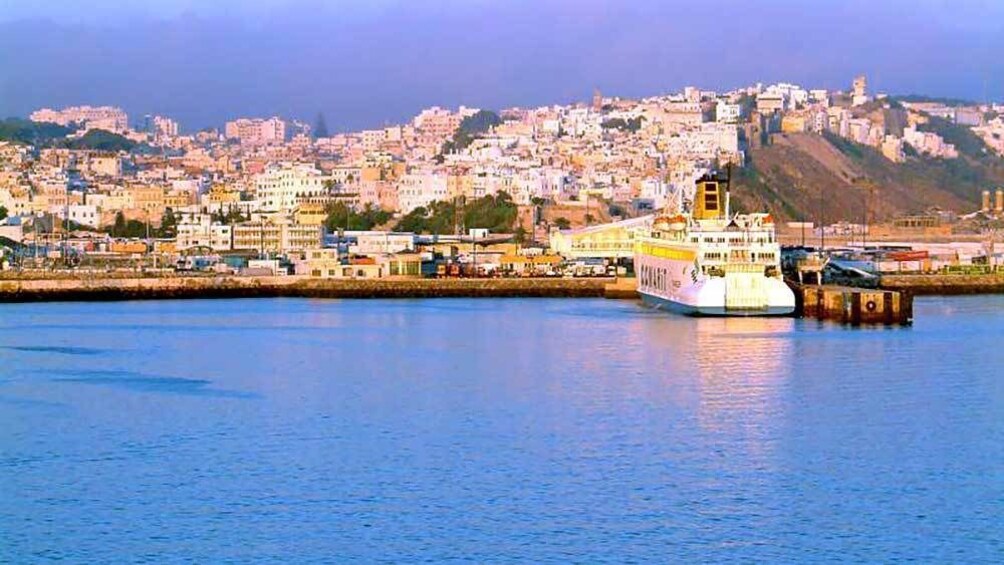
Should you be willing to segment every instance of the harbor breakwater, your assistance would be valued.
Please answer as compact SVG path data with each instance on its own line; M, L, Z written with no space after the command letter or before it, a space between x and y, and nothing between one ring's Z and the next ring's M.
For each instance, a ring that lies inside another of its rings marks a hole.
M913 295L954 295L977 294L991 294L1004 293L1004 274L997 274L965 275L961 274L941 275L886 275L881 277L879 288L909 293Z
M502 297L579 298L602 297L617 299L637 299L635 279L606 277L590 278L508 278L430 279L395 278L375 279L320 279L296 276L254 277L232 276L75 277L34 278L0 278L0 302L71 301L103 301L157 299L303 297L314 298L439 298ZM911 295L947 295L1004 293L1004 275L899 275L882 277L881 290L896 291Z
M96 301L162 299L284 297L333 298L439 298L462 297L537 297L556 298L605 297L607 286L616 287L614 278L581 278L427 279L316 279L292 276L281 277L194 276L186 277L106 278L0 280L0 302L67 301Z

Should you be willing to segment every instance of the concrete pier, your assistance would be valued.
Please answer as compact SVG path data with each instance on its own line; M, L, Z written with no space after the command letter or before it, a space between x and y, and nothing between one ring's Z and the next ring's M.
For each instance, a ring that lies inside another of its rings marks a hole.
M410 279L369 279L343 280L288 276L283 277L188 276L184 277L111 278L73 278L20 280L16 279L0 280L0 302L69 301L270 297L347 298L432 298L467 297L605 297L607 284L614 282L613 278Z
M880 280L880 288L898 291L908 292L912 295L954 295L977 294L999 294L1004 293L1004 273L971 275L961 274L935 274L883 275Z
M821 286L791 284L796 297L796 316L814 318L822 320L831 320L852 325L872 324L887 325L910 325L913 320L913 302L911 293L891 290L857 288L825 285Z
M633 277L620 277L606 284L604 294L607 299L616 299L637 300L640 298L637 292L637 279Z

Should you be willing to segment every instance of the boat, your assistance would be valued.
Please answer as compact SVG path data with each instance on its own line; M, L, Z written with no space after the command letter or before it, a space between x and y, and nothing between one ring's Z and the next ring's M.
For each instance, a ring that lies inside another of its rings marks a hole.
M654 218L650 228L638 234L635 241L634 264L638 291L644 303L656 308L697 316L782 316L794 314L796 297L783 279L780 262L780 246L777 240L773 218L768 213L730 214L729 178L710 173L698 178L691 202L684 202L677 213L671 215L664 213Z

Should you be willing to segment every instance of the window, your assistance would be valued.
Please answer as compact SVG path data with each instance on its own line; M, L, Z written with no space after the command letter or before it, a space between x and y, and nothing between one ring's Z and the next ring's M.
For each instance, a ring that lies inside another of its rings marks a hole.
M704 204L705 210L710 211L718 211L718 198L717 193L707 192L709 193L705 193Z

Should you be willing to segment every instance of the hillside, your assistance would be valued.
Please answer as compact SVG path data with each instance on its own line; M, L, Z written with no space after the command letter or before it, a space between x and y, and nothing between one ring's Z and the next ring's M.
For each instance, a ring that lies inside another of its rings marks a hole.
M11 118L0 121L0 141L5 141L33 145L37 147L51 147L75 149L87 149L103 151L129 151L137 147L137 143L121 135L103 130L97 129L90 130L80 137L72 138L66 137L78 130L76 127L68 127L50 123L40 123L17 118Z
M821 208L825 221L860 221L863 217L867 189L858 187L874 185L874 195L869 204L871 219L886 219L905 214L920 212L932 206L963 212L976 210L982 190L1004 185L1004 160L998 157L963 150L959 159L949 160L912 156L904 163L897 164L885 159L878 150L835 137L809 134L776 134L769 145L749 150L750 164L736 172L733 199L739 210L766 209L779 218L817 220Z
M75 131L75 128L67 127L51 123L40 123L18 118L9 118L0 121L0 141L5 141L25 144L48 145L61 140Z

